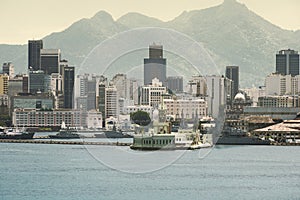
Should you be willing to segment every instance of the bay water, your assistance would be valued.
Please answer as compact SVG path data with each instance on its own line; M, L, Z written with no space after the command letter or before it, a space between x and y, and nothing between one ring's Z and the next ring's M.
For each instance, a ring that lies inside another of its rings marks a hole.
M73 200L78 199L90 200L97 199L112 200L141 199L145 200L160 199L272 199L300 199L300 147L272 146L218 146L208 150L185 151L166 165L144 172L140 170L146 162L136 162L122 154L122 159L113 152L111 146L96 146L90 147L75 145L33 144L22 144L0 143L0 200L59 199ZM106 162L100 161L103 155L116 163L113 167ZM172 151L163 151L155 156L163 158L165 153L169 158ZM132 152L128 147L118 147L124 152ZM89 148L103 153L95 156ZM146 163L160 163L155 158ZM125 170L127 164L132 170ZM136 168L139 173L134 173Z

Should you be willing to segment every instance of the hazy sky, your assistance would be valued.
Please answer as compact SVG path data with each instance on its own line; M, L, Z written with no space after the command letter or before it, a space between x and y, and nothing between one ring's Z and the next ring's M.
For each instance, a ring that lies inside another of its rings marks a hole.
M15 44L26 44L28 39L39 39L53 32L62 31L74 22L82 18L89 18L99 11L104 10L108 12L116 19L128 12L138 12L150 16L158 18L164 21L171 20L185 10L192 10L205 8L220 4L223 0L143 0L53 0L49 1L39 0L0 0L0 5L1 9L0 16L0 23L1 27L0 36L0 43ZM296 30L300 29L300 0L237 0L245 4L250 9L271 22L285 29Z

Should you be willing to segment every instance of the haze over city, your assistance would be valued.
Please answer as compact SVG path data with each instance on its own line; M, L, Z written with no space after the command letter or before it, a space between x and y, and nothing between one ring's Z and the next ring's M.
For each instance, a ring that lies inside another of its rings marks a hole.
M3 9L0 14L0 23L5 31L1 31L0 36L0 44L26 44L28 39L39 39L53 32L58 32L64 30L73 23L83 18L90 18L100 10L104 10L111 14L115 20L129 12L136 12L165 21L171 20L178 16L184 11L196 10L203 9L221 4L224 0L191 0L174 2L170 0L161 1L157 0L150 1L128 0L123 1L117 0L107 1L103 0L73 1L69 0L59 1L58 0L50 1L26 0L28 1L6 0L2 0L0 4ZM254 0L238 0L238 2L245 4L248 8L272 23L284 29L292 30L296 30L300 29L300 1L296 0L289 0L283 1L275 0L266 0L262 1Z

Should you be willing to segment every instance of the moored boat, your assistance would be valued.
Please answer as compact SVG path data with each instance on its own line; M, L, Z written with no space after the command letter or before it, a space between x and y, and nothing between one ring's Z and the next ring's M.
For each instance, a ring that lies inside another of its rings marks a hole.
M35 133L36 132L31 132L23 130L15 129L11 128L7 129L5 129L2 127L0 127L0 139L32 139Z

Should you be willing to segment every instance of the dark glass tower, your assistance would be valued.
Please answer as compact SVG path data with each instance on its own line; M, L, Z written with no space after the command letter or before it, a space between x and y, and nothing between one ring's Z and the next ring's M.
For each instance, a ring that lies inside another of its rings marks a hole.
M66 65L63 69L63 78L64 100L64 108L72 109L73 107L73 97L74 91L75 73L75 67L67 66Z
M144 85L147 85L152 83L152 79L157 78L158 78L161 83L165 86L167 85L166 70L166 60L167 59L163 58L163 47L162 45L158 45L154 44L149 46L149 58L145 58L144 61Z
M31 67L33 71L36 71L40 69L40 50L43 49L43 41L41 40L29 40L28 43L28 68Z
M239 87L239 66L227 66L226 69L226 78L231 79L233 81L232 94L232 98L238 93Z
M298 52L290 49L286 50L282 50L277 53L279 54L276 54L276 73L278 73L284 75L289 75L289 74L293 76L299 75L299 56Z
M46 73L44 74L50 75L53 73L60 73L60 58L61 54L59 49L41 49L40 54L40 60L41 70L42 70Z

